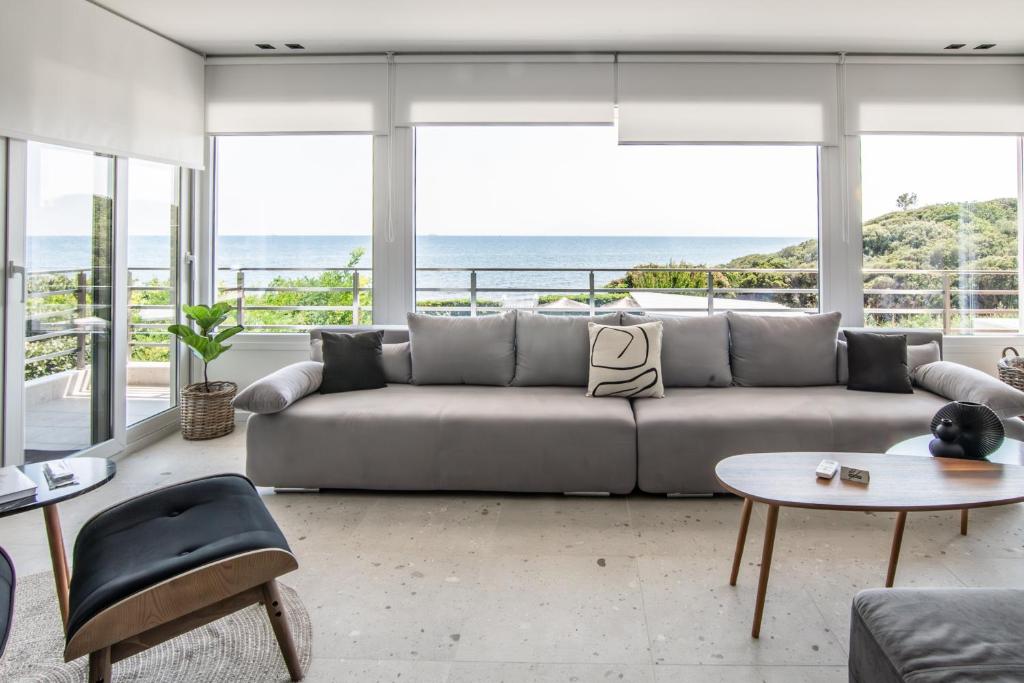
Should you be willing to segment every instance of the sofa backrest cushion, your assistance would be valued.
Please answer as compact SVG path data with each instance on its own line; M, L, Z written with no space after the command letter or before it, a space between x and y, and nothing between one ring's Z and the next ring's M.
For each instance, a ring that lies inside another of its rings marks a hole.
M413 313L407 313L410 341L413 384L462 384L503 386L511 383L515 373L515 340L516 314L513 312L475 317L438 316Z
M620 324L620 313L589 317L540 314L518 311L515 330L516 358L515 376L512 383L515 386L587 386L589 346L588 322L616 326Z
M841 317L839 312L810 315L783 315L777 316L741 314L729 311L727 315L730 329L730 362L734 384L741 386L812 386L836 384L837 335Z
M663 324L662 353L662 367L665 387L727 387L733 382L729 354L729 323L724 315L693 317L663 316L650 316L624 313L622 317L622 325L636 325L660 320Z

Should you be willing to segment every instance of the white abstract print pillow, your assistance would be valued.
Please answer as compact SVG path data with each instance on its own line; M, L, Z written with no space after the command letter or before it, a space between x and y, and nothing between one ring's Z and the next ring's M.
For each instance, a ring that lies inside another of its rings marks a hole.
M662 322L658 321L626 327L612 326L589 323L589 334L590 346L588 396L634 398L647 397L664 398L664 388L661 367Z

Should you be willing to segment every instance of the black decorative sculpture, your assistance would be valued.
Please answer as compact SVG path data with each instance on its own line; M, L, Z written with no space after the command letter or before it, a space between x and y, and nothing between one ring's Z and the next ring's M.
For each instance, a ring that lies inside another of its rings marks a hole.
M984 458L997 450L1004 440L1004 429L1001 421L995 413L985 405L968 402L951 402L937 412L931 422L931 432L936 438L929 443L929 451L933 456L978 459Z

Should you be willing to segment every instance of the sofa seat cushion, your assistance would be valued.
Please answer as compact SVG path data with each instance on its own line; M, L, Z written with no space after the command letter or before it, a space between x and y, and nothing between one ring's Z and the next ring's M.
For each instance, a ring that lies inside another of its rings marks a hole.
M288 544L251 482L239 475L220 475L172 485L123 502L98 514L84 525L75 542L67 633L69 638L91 618L107 607L142 590L212 562L246 552L274 548L289 551Z
M384 390L308 396L279 414L251 416L247 427L247 473L257 484L281 487L349 488L388 490L474 490L539 492L598 491L629 493L636 482L636 435L630 401L597 401L586 397L581 387L491 387L460 385L390 385Z
M855 596L852 606L849 668L850 681L854 683L952 683L962 681L1024 681L1024 589L949 588L945 589L875 589L863 591Z
M642 490L654 493L706 493L723 491L714 476L714 466L725 457L748 452L818 451L882 452L903 439L928 432L931 418L947 400L919 389L912 394L879 394L848 391L844 385L793 388L775 387L685 388L667 389L664 400L637 399L633 403L637 422L638 482Z

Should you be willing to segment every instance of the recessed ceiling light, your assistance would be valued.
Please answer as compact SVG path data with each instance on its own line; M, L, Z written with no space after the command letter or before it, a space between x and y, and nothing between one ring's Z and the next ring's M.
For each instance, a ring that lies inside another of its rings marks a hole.
M987 50L995 47L997 45L993 43L983 43L974 47L975 50Z
M258 43L254 46L261 50L274 50L277 48L273 45L268 43Z
M286 47L292 50L304 50L305 48L302 44L296 43L285 43Z
M966 44L960 43L952 43L943 48L946 50L957 50L962 48L966 46Z

